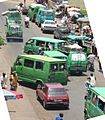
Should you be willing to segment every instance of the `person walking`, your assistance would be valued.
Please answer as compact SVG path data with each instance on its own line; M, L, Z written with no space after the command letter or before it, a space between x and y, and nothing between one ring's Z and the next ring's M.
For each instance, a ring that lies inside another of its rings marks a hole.
M89 79L90 79L90 83L91 87L95 87L96 83L96 77L92 74L94 73L91 73Z
M55 120L63 120L63 113L59 113L59 115L57 115Z
M10 90L17 91L18 79L17 74L14 72L12 72L10 76Z
M6 87L6 85L8 78L6 74L7 73L2 73L2 75L0 77L1 85L2 89L5 89Z

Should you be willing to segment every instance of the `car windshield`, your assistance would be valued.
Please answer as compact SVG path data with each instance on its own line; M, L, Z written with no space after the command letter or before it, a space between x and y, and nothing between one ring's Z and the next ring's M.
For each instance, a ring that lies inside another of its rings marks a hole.
M14 13L10 13L9 16L11 18L16 18L21 19L21 16L19 12L12 12Z
M49 95L54 96L61 96L65 95L65 91L64 88L49 88L48 93Z
M43 12L43 16L49 16L47 17L54 16L54 13L52 12L45 12L47 11Z
M70 33L70 30L67 28L62 28L60 29L59 29L61 33L66 34Z
M50 22L46 21L45 24L55 24L55 22L51 21L53 22Z

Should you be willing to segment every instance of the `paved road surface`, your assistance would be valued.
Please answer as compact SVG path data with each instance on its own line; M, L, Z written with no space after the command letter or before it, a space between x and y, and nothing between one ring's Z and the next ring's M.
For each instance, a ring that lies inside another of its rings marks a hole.
M69 119L76 120L83 120L84 99L85 91L84 83L87 77L87 74L89 74L89 71L82 76L72 76L68 78L71 80L66 87L68 88L68 93L70 96L70 109L68 110L56 110L58 109L52 110L45 110L40 103L36 100L35 91L35 90L28 88L30 87L20 86L18 87L18 91L24 94L24 99L20 100L13 101L7 101L7 103L9 111L11 118L11 120L52 120L54 119L56 114L60 112L60 111L64 113L64 119L67 120L71 120ZM29 29L24 29L24 43L9 43L5 46L2 47L2 49L0 49L0 73L6 71L9 75L10 70L10 66L12 65L15 60L17 55L22 53L23 52L23 48L25 41L27 41L30 37L35 36L42 36L53 37L53 35L47 34L42 34L42 33L38 27L33 23L31 23ZM103 77L102 72L101 74L98 70L98 65L97 61L95 62L96 70L94 74L95 74L97 78L97 86L105 86L105 80ZM7 3L0 4L0 12L3 12L5 9L6 11L8 7L11 7L15 5L13 1L12 0L11 5L9 2ZM0 24L1 32L2 36L5 36L4 26L5 22L5 18L4 17L0 19Z

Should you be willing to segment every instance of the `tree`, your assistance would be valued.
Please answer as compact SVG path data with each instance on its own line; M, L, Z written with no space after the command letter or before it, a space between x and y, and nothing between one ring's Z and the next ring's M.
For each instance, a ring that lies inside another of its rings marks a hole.
M7 44L6 43L4 39L0 36L0 46L3 45Z

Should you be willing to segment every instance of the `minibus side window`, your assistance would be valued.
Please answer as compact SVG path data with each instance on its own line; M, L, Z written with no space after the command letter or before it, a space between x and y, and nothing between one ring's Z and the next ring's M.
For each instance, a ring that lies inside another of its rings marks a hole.
M43 70L43 67L44 63L39 61L36 61L35 69L38 69Z
M105 114L105 103L101 100L99 99L98 106Z
M60 71L64 71L66 67L65 64L66 63L60 63L59 65L59 69Z
M36 41L36 46L38 46L43 47L45 43L46 42L40 41Z
M24 64L25 67L28 67L33 68L34 64L34 61L32 60L25 59Z
M92 100L92 102L95 106L97 104L98 100L98 99L97 95L93 93Z
M49 50L54 50L54 43L46 42L46 48Z
M34 42L34 40L30 39L25 43L28 44L33 44Z
M51 68L50 66L51 71L57 71L58 69L58 64L51 64Z

